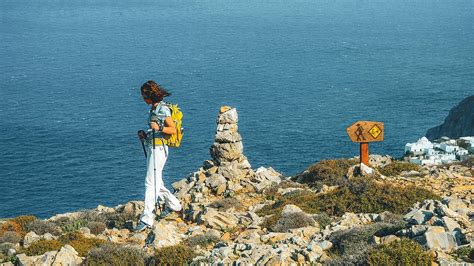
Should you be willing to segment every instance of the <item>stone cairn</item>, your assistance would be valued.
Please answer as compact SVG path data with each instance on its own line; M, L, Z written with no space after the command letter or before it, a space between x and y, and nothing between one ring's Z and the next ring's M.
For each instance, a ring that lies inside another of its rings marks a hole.
M250 163L243 153L242 137L238 132L238 115L236 109L226 106L220 108L217 120L217 128L213 145L210 148L210 153L212 160L206 160L201 168L183 180L171 184L175 190L175 195L185 204L185 208L191 212L191 220L195 219L197 214L206 209L207 205L219 198L232 197L237 194L242 193L259 192L275 183L281 182L281 175L271 168L267 168L261 167L255 171L251 167Z

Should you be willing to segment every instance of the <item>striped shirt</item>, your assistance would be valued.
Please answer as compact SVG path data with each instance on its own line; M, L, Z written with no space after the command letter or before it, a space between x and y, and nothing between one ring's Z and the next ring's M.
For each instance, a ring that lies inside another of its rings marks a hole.
M166 117L171 117L171 111L169 107L161 101L155 108L150 110L147 122L150 127L151 122L155 122L159 124L161 128L165 126L165 121ZM152 141L152 131L150 128L147 132L147 138L145 143L151 146L152 144L151 139ZM155 132L155 138L164 138L164 134L161 132Z

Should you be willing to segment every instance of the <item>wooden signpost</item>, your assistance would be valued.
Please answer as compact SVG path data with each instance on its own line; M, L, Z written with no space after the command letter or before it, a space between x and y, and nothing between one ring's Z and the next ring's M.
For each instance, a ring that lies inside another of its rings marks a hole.
M365 165L369 166L369 145L368 147L369 142L378 142L384 140L384 122L363 121L359 121L349 126L346 130L350 138L354 142L360 142L360 162L365 164Z

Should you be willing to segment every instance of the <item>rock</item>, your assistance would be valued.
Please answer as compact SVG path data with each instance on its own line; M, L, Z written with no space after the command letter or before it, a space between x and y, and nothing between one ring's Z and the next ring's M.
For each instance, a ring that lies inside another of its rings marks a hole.
M363 176L370 175L374 174L374 169L368 166L363 163L361 163L360 166L360 171Z
M8 261L6 262L0 263L0 266L14 266L14 264L12 262Z
M384 244L388 244L395 241L399 241L400 239L400 238L394 235L390 235L382 237L381 236L380 243L386 245Z
M441 249L446 251L450 251L456 248L457 244L455 239L452 234L447 233L443 227L437 226L430 226L424 234L421 239L421 244L425 246L430 249Z
M242 142L228 143L219 143L215 142L211 147L210 149L211 157L216 161L220 163L220 162L225 161L231 161L239 159L243 152L243 146Z
M178 191L183 189L187 187L188 183L186 179L182 179L182 180L172 183L172 186L175 191Z
M41 239L42 238L35 233L36 232L30 231L25 236L23 240L23 246L26 248L28 248L32 243L37 241Z
M18 259L18 265L21 266L28 266L37 265L36 261L37 262L41 257L42 256L28 256L25 254L19 254L15 257Z
M212 175L206 179L206 186L212 188L215 192L219 186L224 185L226 184L226 180L222 175L216 174L214 174Z
M16 255L16 250L12 248L10 248L9 250L8 248L7 255L7 256L12 257Z
M311 244L311 250L321 250L321 254L323 250L324 251L328 250L333 247L333 243L327 240L319 240L315 241L311 241L309 247ZM317 247L318 245L319 249L315 248L316 245Z
M85 227L81 227L78 231L83 234L85 235L90 234L91 234L91 232L89 228Z
M228 229L236 227L239 221L235 215L231 213L217 211L217 210L212 208L208 208L205 213L201 215L198 219L198 223L203 224L208 227L220 230L224 229Z
M411 211L404 216L405 221L406 221L412 224L419 224L417 225L423 224L432 218L434 215L432 212L423 210L415 209Z
M118 209L116 209L116 211L120 211L123 215L123 216L128 218L129 219L133 219L137 218L143 213L144 207L144 202L142 201L131 201L127 203L122 207Z
M57 254L54 260L53 266L70 265L79 265L82 263L83 259L79 257L77 252L73 247L69 245L64 245Z
M260 238L261 241L265 243L269 242L274 243L278 242L279 241L287 239L291 237L291 234L287 233L278 233L272 232L265 235L262 235Z
M461 228L461 227L456 221L449 217L445 216L446 217L441 218L444 226L447 230L451 232L452 231L456 230L456 229L460 230Z
M96 209L98 212L103 213L114 213L115 211L115 209L113 208L107 207L102 205L98 205Z
M439 126L429 129L426 133L426 137L431 140L439 139L444 136L454 139L464 136L474 136L474 95L468 97L463 100L455 107L450 110L448 115L445 119L443 124Z
M215 141L219 143L233 143L242 141L242 137L241 136L238 132L226 131L217 131L216 135L215 136Z
M178 233L178 229L176 225L173 223L160 222L158 223L155 222L155 225L153 231L153 235L154 239L153 242L153 246L158 249L164 247L171 246L179 244L182 240L183 239L183 235Z
M238 121L238 117L237 110L234 108L233 108L226 110L226 111L219 114L217 121L218 124L236 124Z
M296 213L303 212L298 206L290 204L286 205L285 205L281 213L283 217L283 215L291 215L292 213Z
M37 264L42 265L53 265L53 263L54 262L56 257L58 253L58 251L49 251L44 254L38 259ZM59 264L54 264L55 265L61 265ZM76 264L72 264L70 265L74 265ZM68 265L67 263L66 265Z

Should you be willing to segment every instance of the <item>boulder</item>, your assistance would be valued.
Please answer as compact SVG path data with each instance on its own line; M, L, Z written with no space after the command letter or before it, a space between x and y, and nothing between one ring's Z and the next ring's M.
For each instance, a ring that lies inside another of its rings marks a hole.
M32 243L37 241L41 239L42 238L35 233L36 232L30 231L25 236L23 240L23 246L26 248L28 248Z
M404 216L405 221L406 221L411 224L419 225L423 224L431 219L434 215L432 212L418 209L415 209L411 211Z
M430 249L436 250L439 249L446 251L451 251L457 247L456 241L453 235L445 231L444 227L436 226L432 226L428 228L428 229L419 240L421 244Z
M237 217L234 214L230 213L217 211L216 209L212 208L208 208L205 212L199 216L198 221L199 224L204 224L205 226L219 230L226 229L228 229L236 227L239 221Z
M163 247L177 245L183 240L184 236L178 233L178 228L175 223L160 222L155 224L152 234L154 234L149 238L153 238L153 246L158 249Z
M64 245L57 254L54 261L53 266L74 265L79 265L81 264L83 260L82 258L78 256L78 253L72 246L68 245Z

